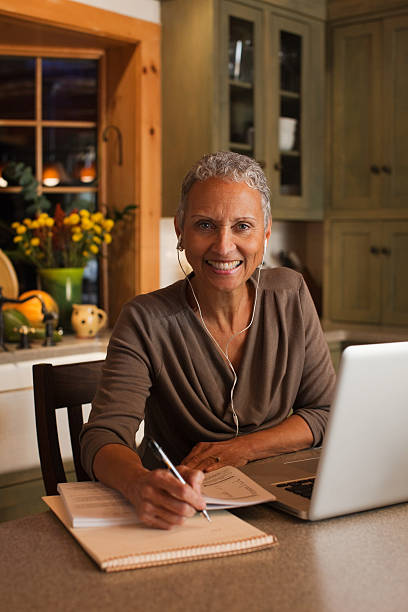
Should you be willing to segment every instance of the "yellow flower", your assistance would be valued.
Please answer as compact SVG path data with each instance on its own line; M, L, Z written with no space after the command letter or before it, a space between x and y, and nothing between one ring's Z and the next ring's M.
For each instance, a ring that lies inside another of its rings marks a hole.
M74 242L78 242L83 239L83 234L81 233L74 233L72 236L73 243Z
M31 224L31 229L38 229L40 226L40 224L38 220L33 220Z
M72 227L72 232L73 234L80 233L81 231L81 227L77 225L76 225Z
M94 235L93 240L96 244L101 244L102 240L97 236L95 236Z
M93 228L93 223L87 217L83 217L82 220L81 226L84 231L87 231Z
M25 252L26 255L30 255L31 253L31 249L26 249Z
M24 238L20 235L16 236L13 239L14 242L17 243L22 241L23 239Z
M108 233L112 229L114 225L114 221L111 219L106 219L103 223L103 227Z
M35 237L31 239L31 242L30 240L32 246L39 246L40 242L39 238L37 237Z
M24 225L19 225L16 230L17 235L18 234L22 234L26 233L27 229Z
M90 213L89 211L85 209L82 209L79 211L79 215L82 217L90 217Z
M45 220L45 225L48 227L53 227L54 223L54 219L50 217Z
M30 227L32 220L28 218L26 218L23 220L23 224L24 224L28 227Z
M11 225L11 226L13 229L17 229L19 227L20 223L18 222L13 222Z
M48 218L49 217L48 213L42 212L38 217L38 219L42 219L44 220Z
M91 244L89 248L92 253L97 254L99 252L99 248L94 244Z
M69 222L71 225L75 225L79 223L80 221L80 217L77 213L73 213L67 218L69 218Z
M101 223L103 220L103 216L101 212L96 212L91 215L91 220L96 223Z
M69 217L65 217L63 221L64 225L70 225L70 219Z
M82 254L84 257L88 257L89 253L88 251L84 250L82 253Z
M96 234L101 234L102 232L102 227L99 225L95 224L94 226L94 230Z
M112 241L112 237L109 233L105 233L104 238L104 240L106 244L110 244Z

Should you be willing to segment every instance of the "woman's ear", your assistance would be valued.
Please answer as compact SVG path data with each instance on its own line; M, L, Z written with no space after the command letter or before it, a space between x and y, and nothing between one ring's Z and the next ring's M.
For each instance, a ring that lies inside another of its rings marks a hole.
M177 244L176 249L180 251L184 250L184 248L182 245L182 233L180 228L176 216L174 219L174 226L175 230L178 240Z

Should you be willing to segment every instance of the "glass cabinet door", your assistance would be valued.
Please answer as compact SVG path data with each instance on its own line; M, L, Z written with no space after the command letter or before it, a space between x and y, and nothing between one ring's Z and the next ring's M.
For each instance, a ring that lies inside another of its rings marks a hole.
M290 219L321 219L323 206L324 128L324 29L310 20L296 19L288 19L269 13L269 23L270 43L268 56L267 71L269 75L267 98L270 117L267 147L267 170L271 185L272 199L272 212L275 218Z
M279 31L279 117L278 130L279 160L277 169L279 173L279 195L289 195L302 196L302 174L301 170L302 144L301 140L302 106L302 93L301 89L302 77L302 36L283 30Z
M221 107L224 111L221 123L223 132L222 141L222 148L241 153L254 157L262 155L263 148L261 135L257 129L259 125L259 106L261 99L259 88L261 81L261 13L255 9L248 8L231 2L224 2L223 27L226 34L223 52L223 64L221 89L224 100Z

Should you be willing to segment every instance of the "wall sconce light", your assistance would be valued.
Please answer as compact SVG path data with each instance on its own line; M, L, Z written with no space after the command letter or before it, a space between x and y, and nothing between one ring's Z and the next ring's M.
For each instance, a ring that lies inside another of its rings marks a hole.
M116 132L118 141L118 165L121 166L123 162L123 154L122 135L120 130L117 126L113 125L108 125L104 130L102 136L103 141L106 142L108 141L108 133L110 130L114 130Z
M55 187L60 183L61 179L60 173L58 168L55 163L49 163L44 165L43 172L42 183L47 187Z

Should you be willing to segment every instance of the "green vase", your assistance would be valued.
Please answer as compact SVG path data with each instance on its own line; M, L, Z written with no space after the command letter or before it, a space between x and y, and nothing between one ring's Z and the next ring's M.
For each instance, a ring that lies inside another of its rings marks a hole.
M56 302L59 308L59 325L63 327L64 332L72 332L71 322L72 308L74 303L80 304L82 301L82 283L84 268L41 268L39 272L41 283L41 288L52 296Z

